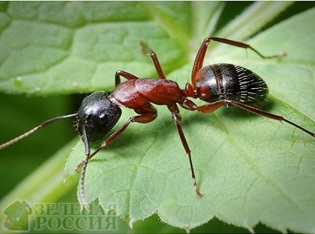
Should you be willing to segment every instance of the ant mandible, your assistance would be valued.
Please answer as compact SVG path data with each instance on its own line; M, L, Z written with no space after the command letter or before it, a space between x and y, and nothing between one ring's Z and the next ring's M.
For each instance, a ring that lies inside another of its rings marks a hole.
M102 91L95 92L83 99L82 103L77 113L61 116L48 120L31 130L8 142L0 145L0 150L30 135L39 129L62 119L77 117L77 122L76 127L79 134L84 143L86 158L77 165L76 172L82 167L81 182L81 197L82 203L88 207L84 186L85 174L88 162L96 154L110 144L125 131L130 124L134 122L141 123L149 123L156 119L157 115L157 109L151 104L162 105L166 105L170 111L183 146L188 156L194 189L198 197L202 196L197 183L191 157L191 152L184 134L181 124L181 118L178 105L190 111L198 111L202 113L210 113L222 106L232 105L258 115L276 120L286 122L312 136L315 137L314 133L280 116L272 114L249 105L262 101L267 97L268 91L267 84L255 73L243 67L231 64L215 64L202 67L207 48L211 40L238 47L250 49L264 59L278 57L284 55L265 56L248 44L223 38L213 37L208 37L203 41L194 61L191 77L191 84L187 83L184 89L181 89L175 81L168 80L164 74L156 54L152 50L147 49L160 79L144 78L140 79L136 76L125 71L118 70L115 75L115 81L116 89L109 95ZM110 131L115 126L121 115L121 106L133 109L138 114L131 117L119 128L108 137L102 143L95 151L91 153L90 143L100 139ZM188 98L200 99L209 103L207 104L198 106ZM121 77L128 80L121 82Z

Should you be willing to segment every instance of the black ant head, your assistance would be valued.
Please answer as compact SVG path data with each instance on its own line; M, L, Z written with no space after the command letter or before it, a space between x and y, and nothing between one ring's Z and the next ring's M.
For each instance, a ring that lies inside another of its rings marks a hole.
M121 115L121 110L118 105L117 105L110 100L105 92L99 91L91 94L83 99L82 103L78 111L78 118L77 129L81 137L85 143L93 142L100 139L107 133L112 129L119 119Z

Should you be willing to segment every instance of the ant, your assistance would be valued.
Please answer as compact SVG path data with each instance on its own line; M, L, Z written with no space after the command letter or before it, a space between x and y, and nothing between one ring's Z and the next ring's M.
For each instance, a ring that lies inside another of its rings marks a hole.
M182 90L176 82L166 78L156 54L150 49L142 47L150 56L160 79L144 78L140 79L136 76L125 71L118 70L115 75L115 90L109 95L102 91L95 92L84 98L80 107L77 113L61 116L48 120L31 130L6 143L0 145L0 149L7 147L32 134L39 129L63 119L75 117L77 119L76 128L80 136L84 143L86 158L77 165L76 172L82 168L81 181L81 200L88 210L88 203L85 194L84 183L86 170L89 160L93 157L101 150L110 144L124 132L131 123L147 123L151 122L157 118L157 109L151 104L162 105L166 105L170 112L180 138L182 144L188 156L193 184L195 192L198 197L202 196L197 183L192 161L190 149L185 137L181 124L181 118L178 105L187 110L196 111L203 113L210 113L218 109L219 107L232 105L257 115L280 121L283 121L297 128L314 137L314 133L288 120L281 116L269 113L250 105L262 101L267 97L268 91L267 84L255 73L243 67L226 63L208 65L203 68L203 63L207 48L210 40L230 45L251 50L264 59L269 58L276 58L284 55L284 53L271 56L265 56L248 44L223 38L213 37L208 37L203 41L197 54L193 66L191 76L191 83L187 83ZM131 117L119 128L106 138L94 152L91 152L90 144L100 139L112 129L120 118L122 112L120 106L132 109L138 114ZM204 100L207 104L198 106L188 98ZM121 83L121 77L127 80Z

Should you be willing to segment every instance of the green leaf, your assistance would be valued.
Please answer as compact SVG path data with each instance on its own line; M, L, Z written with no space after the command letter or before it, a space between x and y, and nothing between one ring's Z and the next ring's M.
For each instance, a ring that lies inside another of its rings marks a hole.
M89 163L86 178L86 189L88 200L92 201L97 198L101 204L117 204L117 214L130 220L130 223L143 219L157 212L161 219L166 223L186 229L194 228L208 221L215 216L226 222L252 230L254 226L261 222L283 232L289 229L297 231L308 231L313 230L314 207L315 203L314 196L315 189L310 171L314 166L311 152L314 152L314 139L289 126L233 110L221 110L212 115L204 115L182 112L184 129L193 153L194 164L204 197L199 200L193 191L188 161L168 111L161 107L159 111L159 119L147 126L131 126L116 142L100 153ZM299 50L290 51L293 46L288 43L281 43L281 38L287 38L292 28L298 28L298 33L293 42L300 41L297 35L305 35L312 28L297 26L315 16L313 10L288 20L253 38L253 45L263 45L264 41L276 43L265 49L266 53L276 53L284 47L287 51L288 57L279 60L263 60L249 52L247 57L241 49L231 50L231 58L237 58L239 63L252 68L268 80L271 87L271 101L276 104L267 108L310 129L313 122L314 113L311 107L315 90L309 87L314 79L313 72L314 57L309 57L295 65L291 63L309 50L307 41L314 39L314 35L310 34L299 43ZM85 150L81 141L70 156L67 168L73 168L83 158L78 155ZM171 79L179 77L178 81L189 74L189 69L179 69L168 75ZM220 59L220 53L228 60L228 48L225 51L217 49L214 57ZM126 111L118 125L122 124L133 112ZM294 94L287 99L288 94L299 93L299 101ZM302 77L298 81L295 75Z
M98 89L108 89L114 86L113 75L118 68L134 72L134 67L141 70L144 75L152 75L152 65L140 51L139 42L144 39L153 48L162 48L159 53L164 54L163 62L178 60L174 65L182 62L179 58L182 54L179 47L155 21L150 20L150 16L144 10L142 3L137 2L115 3L72 3L61 2L57 3L9 3L7 11L12 15L10 19L5 13L0 14L7 22L3 29L0 41L0 50L2 65L0 71L0 91L14 93L47 94L94 91Z
M315 37L312 24L315 14L313 8L260 31L272 19L287 7L289 3L255 3L233 20L224 11L225 3L199 2L170 3L166 2L109 2L103 3L63 2L45 3L35 2L21 3L12 2L1 5L0 22L1 35L0 40L0 91L8 93L22 93L44 95L84 92L102 89L109 91L114 88L114 74L117 69L125 70L140 77L157 77L150 59L142 54L139 48L139 41L145 41L157 54L168 79L177 80L182 88L189 81L193 59L204 37L216 31L216 23L225 17L228 27L222 27L219 32L230 39L243 40L254 35L248 42L256 49L267 55L276 53L280 50L285 50L289 56L273 60L263 60L251 51L211 42L205 63L226 62L240 64L253 70L267 81L270 89L270 98L259 107L293 121L312 131L314 126L314 43ZM98 200L101 205L116 204L118 215L129 221L130 225L156 213L163 222L187 230L197 227L216 217L224 222L252 231L257 224L262 223L278 231L313 232L315 215L314 156L314 139L289 125L253 115L233 108L222 108L214 113L207 115L181 110L183 128L191 150L198 183L204 196L198 199L193 190L188 160L169 112L164 106L158 106L159 115L156 121L147 125L132 124L121 137L106 149L97 154L89 163L86 175L86 191L88 201ZM79 141L67 161L66 172L72 175L76 166L84 157L84 145ZM131 110L123 109L123 115L114 130L135 113ZM270 18L266 17L271 10Z
M258 32L262 27L268 23L278 15L289 6L292 5L292 2L259 2L252 5L245 11L239 16L238 16L236 20L233 20L221 30L218 32L221 37L225 37L238 38L238 40L243 40L250 36Z

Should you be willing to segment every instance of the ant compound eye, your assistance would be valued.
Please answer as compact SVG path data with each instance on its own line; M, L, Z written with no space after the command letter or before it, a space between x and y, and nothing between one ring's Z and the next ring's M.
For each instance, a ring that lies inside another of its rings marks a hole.
M83 99L82 103L78 111L78 124L77 122L79 134L82 136L82 128L84 125L86 132L89 143L100 139L107 133L112 129L119 119L121 115L121 110L118 105L117 105L110 100L105 92L99 91L92 94Z

